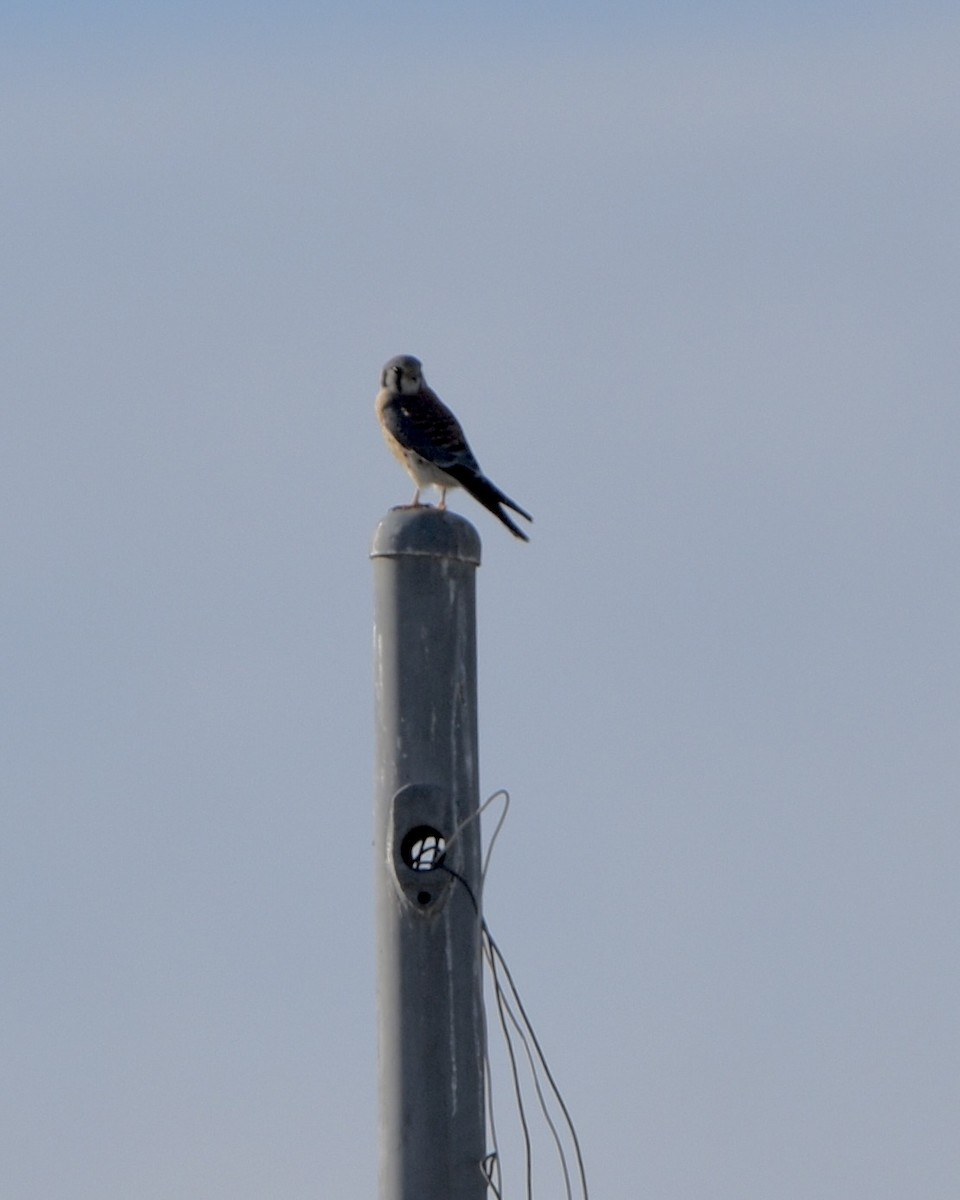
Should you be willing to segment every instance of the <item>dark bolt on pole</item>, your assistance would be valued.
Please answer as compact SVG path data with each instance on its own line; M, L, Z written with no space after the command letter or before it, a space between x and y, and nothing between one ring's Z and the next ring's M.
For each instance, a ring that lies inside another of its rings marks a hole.
M480 562L480 539L471 524L455 514L425 507L392 510L378 526L374 539L376 744L375 825L379 1062L380 1200L483 1200L487 1193L481 1163L485 1153L484 1086L484 1037L479 916L480 857L476 658L475 572Z

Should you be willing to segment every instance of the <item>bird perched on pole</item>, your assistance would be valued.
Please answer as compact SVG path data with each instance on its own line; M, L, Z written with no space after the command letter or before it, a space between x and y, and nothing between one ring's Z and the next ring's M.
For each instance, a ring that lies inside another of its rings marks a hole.
M528 542L528 537L504 511L504 505L530 522L532 517L491 482L482 472L456 417L425 382L421 362L413 356L401 355L390 359L383 367L376 404L377 415L387 444L414 480L416 488L411 507L420 506L420 490L433 484L441 489L439 508L445 510L447 489L461 486L493 514L517 537Z

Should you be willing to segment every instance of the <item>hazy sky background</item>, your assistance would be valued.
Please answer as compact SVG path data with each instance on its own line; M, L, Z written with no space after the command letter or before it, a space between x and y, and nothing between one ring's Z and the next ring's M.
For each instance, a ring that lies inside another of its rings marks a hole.
M377 432L372 406L383 361L417 353L492 477L537 517L526 547L464 496L453 499L485 541L479 581L482 788L509 787L514 803L490 873L486 908L578 1125L595 1200L955 1200L960 1170L958 457L960 285L960 18L949 4L108 4L28 2L0 14L0 224L2 243L0 874L0 1192L6 1200L351 1200L376 1194L376 1118L371 836L372 735L370 538L382 514L412 491ZM509 1198L523 1195L514 1116L506 1094L498 1108Z

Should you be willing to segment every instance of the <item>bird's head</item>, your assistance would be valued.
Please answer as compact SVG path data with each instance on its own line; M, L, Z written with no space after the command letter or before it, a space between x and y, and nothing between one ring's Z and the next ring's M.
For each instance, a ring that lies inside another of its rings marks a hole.
M407 355L401 355L390 359L383 367L381 375L381 387L398 394L415 394L420 391L423 383L422 364L417 358Z

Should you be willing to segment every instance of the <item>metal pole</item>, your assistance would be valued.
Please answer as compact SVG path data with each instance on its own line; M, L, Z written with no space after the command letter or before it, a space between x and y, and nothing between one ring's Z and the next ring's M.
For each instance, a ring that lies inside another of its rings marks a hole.
M480 540L474 528L460 516L428 507L392 510L380 524L374 537L376 741L375 827L380 1109L380 1200L483 1200L487 1190L480 1164L485 1152L484 1049L479 914L480 856L476 662L475 571L480 562Z

